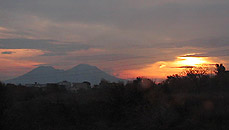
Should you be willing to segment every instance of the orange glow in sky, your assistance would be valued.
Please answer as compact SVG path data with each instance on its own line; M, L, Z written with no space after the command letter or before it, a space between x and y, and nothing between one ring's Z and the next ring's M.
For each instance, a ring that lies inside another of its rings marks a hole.
M178 57L178 59L181 59L177 61L176 64L186 66L197 66L203 64L209 64L209 60L208 62L207 59L203 57Z
M120 74L122 78L134 78L139 76L151 78L161 78L163 79L170 75L179 73L183 71L187 66L194 66L207 65L216 63L211 58L207 57L188 57L182 56L184 57L178 57L173 61L160 61L153 64L149 65L144 68L137 70L127 70L120 73L122 74Z
M179 73L183 71L187 66L195 66L218 63L217 60L209 57L205 57L189 56L192 54L187 54L184 56L180 56L176 57L176 59L172 61L159 61L153 64L149 64L144 67L140 69L136 69L122 70L115 72L115 73L119 75L117 76L124 79L135 78L140 76L149 78L158 79L163 79L170 75ZM35 57L44 54L44 52L40 50L32 49L0 49L0 71L9 75L12 75L17 76L25 73L32 69L37 65L42 64L46 64L41 62L36 61L33 57ZM99 51L99 52L103 52L103 50L98 50L94 49L96 50L90 50L90 52L94 52L95 53ZM82 53L87 53L83 51L82 51Z
M42 64L41 62L37 62L30 59L28 58L32 58L32 57L44 54L45 53L40 50L32 49L0 49L0 72L6 74L4 75L14 76L18 76L27 72L31 69L36 65ZM1 80L5 80L4 78L2 79L0 79ZM9 77L5 77L6 79Z

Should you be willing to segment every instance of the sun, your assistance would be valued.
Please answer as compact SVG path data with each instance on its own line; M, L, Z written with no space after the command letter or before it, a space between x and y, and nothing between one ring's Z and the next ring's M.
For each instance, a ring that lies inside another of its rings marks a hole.
M121 78L128 78L141 77L145 77L159 79L167 79L165 78L169 75L178 74L182 72L186 69L205 68L213 72L215 68L214 67L217 60L212 57L204 56L198 56L198 54L194 53L190 54L185 54L181 56L179 56L173 57L176 59L169 61L159 61L155 63L151 64L148 65L143 68L139 69L133 69L127 70L120 72Z
M178 57L179 61L178 59L177 64L184 66L198 66L203 64L207 64L209 62L207 60L202 57Z

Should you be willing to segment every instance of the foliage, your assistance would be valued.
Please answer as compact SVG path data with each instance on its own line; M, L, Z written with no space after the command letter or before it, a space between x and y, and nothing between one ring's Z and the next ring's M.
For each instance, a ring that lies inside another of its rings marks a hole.
M0 109L1 129L6 130L78 130L96 129L101 130L153 130L151 129L160 130L181 130L186 129L205 130L228 129L229 109L228 82L224 82L225 77L220 77L216 76L212 77L208 76L204 71L198 71L188 70L185 75L176 75L168 76L167 80L157 84L152 80L140 77L133 81L125 84L121 82L119 83L114 83L104 80L98 85L85 91L71 92L59 86L50 84L46 89L31 87L25 87L21 85L6 84L0 83Z

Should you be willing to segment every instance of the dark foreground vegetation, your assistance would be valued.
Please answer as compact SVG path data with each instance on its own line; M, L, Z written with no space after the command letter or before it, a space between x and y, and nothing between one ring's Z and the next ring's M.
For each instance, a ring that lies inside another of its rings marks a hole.
M229 130L229 78L227 74L223 72L216 72L216 75L211 77L199 71L190 71L184 76L174 75L167 78L164 82L157 84L149 79L139 78L124 85L123 83L110 83L106 81L101 81L101 83L93 88L76 92L70 92L59 86L48 86L45 90L40 88L19 86L8 84L0 84L0 127L4 130L169 130Z

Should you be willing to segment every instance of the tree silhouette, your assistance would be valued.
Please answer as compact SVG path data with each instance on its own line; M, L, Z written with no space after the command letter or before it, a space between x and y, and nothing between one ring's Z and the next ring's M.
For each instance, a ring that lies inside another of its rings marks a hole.
M217 75L223 75L224 74L226 69L225 68L223 65L223 64L218 65L220 64L216 64L216 71L215 71Z
M125 83L116 83L105 80L101 80L100 84L83 91L72 92L63 88L57 84L48 84L45 88L31 87L26 87L22 85L4 84L0 83L0 127L4 130L55 130L87 130L91 129L106 130L150 130L154 129L159 130L174 130L193 129L198 130L209 129L207 130L223 129L227 130L229 127L228 121L229 117L229 96L228 81L226 76L219 76L225 69L225 67L218 65L218 75L214 76L208 76L208 68L194 68L185 70L182 74L177 74L167 77L167 79L158 84L147 78L139 77L132 81Z

